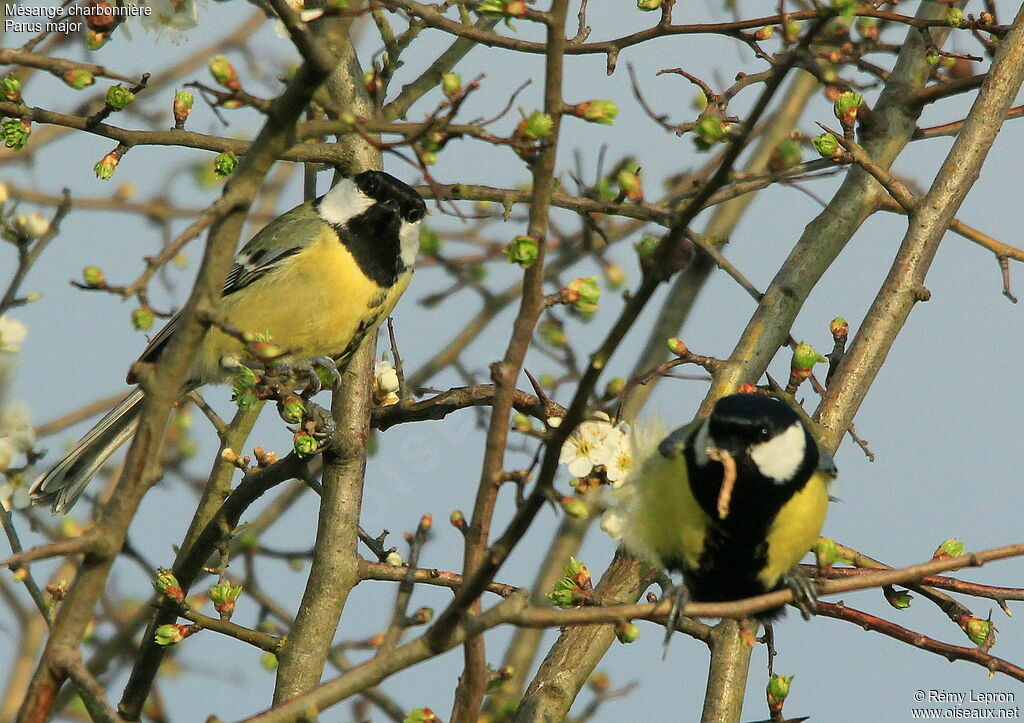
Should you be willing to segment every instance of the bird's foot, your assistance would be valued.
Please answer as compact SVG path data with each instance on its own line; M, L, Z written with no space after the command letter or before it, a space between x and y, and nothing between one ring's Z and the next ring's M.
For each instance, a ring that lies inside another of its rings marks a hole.
M679 620L682 616L682 611L685 606L687 599L687 594L683 583L673 584L664 591L663 599L671 600L671 607L665 622L666 633L663 645L663 658L667 655L667 651L673 634L676 630Z
M332 358L325 356L321 356L308 359L297 365L296 368L306 373L309 379L307 390L309 397L317 394L324 388L325 380L321 375L321 370L326 372L334 385L341 382L341 374Z
M799 568L795 568L784 577L783 582L793 593L793 603L800 611L803 618L808 621L816 612L817 596L816 583Z

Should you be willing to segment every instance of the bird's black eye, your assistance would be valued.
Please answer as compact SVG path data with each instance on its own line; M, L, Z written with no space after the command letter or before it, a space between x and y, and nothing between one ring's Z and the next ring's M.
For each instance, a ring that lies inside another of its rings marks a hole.
M758 432L758 438L760 442L768 441L771 437L770 430L766 427L761 427Z

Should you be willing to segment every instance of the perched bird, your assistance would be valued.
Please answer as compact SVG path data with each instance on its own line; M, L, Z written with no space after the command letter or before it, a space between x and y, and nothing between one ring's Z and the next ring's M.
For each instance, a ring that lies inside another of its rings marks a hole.
M298 361L327 356L340 364L348 359L366 334L373 331L389 315L409 283L419 246L419 225L427 209L421 196L411 187L383 171L365 171L340 181L323 196L294 208L271 222L238 251L223 288L220 310L232 325L248 332L269 334L275 345L287 352L287 359ZM136 388L81 439L60 461L34 483L29 492L36 503L50 503L54 514L66 513L82 493L88 481L114 451L134 434L143 394ZM225 381L246 355L242 342L218 329L211 327L199 349L184 392L208 383ZM154 361L163 352L180 323L176 315L152 340L139 360Z
M813 585L794 567L815 542L824 523L829 498L827 485L836 472L830 453L820 447L800 417L782 401L758 394L735 394L718 399L710 415L668 435L642 463L632 482L633 488L624 498L623 542L671 572L681 572L689 601L718 602L737 600L790 586L798 597L813 605ZM759 613L754 618L767 622L782 614L781 607ZM684 590L679 588L668 630L673 630Z

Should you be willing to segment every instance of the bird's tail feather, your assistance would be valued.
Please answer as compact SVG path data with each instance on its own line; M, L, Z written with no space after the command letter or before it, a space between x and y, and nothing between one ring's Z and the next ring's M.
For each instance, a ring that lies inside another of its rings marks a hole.
M99 421L87 434L48 471L34 482L29 491L33 502L50 505L54 514L63 514L73 506L84 490L90 479L114 452L135 433L143 392L136 388Z

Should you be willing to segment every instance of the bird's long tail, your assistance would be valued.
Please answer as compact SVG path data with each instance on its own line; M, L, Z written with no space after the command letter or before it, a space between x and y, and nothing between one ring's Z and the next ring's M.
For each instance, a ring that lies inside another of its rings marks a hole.
M47 472L35 481L29 491L33 501L42 504L50 503L53 514L63 514L71 508L83 492L90 479L114 452L133 435L136 428L143 394L137 387L99 421L90 431Z

